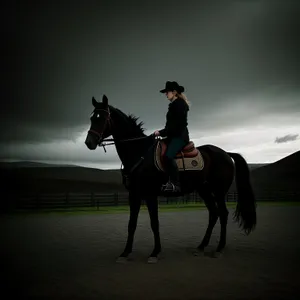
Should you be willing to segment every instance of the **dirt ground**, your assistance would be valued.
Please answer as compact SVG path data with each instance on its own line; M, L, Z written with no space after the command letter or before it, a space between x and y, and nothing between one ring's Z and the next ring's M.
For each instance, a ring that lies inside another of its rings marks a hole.
M300 207L283 206L279 207L263 206L258 208L258 223L256 231L246 237L232 220L232 210L230 210L228 229L227 248L223 256L216 258L210 257L209 252L216 248L220 228L218 223L215 228L207 254L197 257L193 256L192 251L200 242L204 234L208 220L207 210L187 212L168 212L160 213L160 228L163 251L158 264L147 264L147 257L153 246L153 238L147 213L140 213L132 260L124 264L116 264L116 259L123 249L126 239L128 214L104 215L47 215L25 216L2 216L0 229L1 239L1 270L4 280L1 280L2 299L10 299L15 295L20 299L192 299L300 299Z

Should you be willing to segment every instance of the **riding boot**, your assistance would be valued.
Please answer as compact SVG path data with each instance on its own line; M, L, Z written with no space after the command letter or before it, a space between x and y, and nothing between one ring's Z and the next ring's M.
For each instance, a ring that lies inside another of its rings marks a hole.
M166 170L169 175L169 180L164 186L163 184L162 190L165 192L172 192L176 193L177 192L181 192L180 182L179 175L179 171L175 159L166 159Z

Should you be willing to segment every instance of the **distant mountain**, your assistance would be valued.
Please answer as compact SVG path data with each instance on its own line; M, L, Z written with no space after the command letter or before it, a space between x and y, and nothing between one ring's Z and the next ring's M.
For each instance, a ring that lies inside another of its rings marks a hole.
M298 151L286 157L275 162L252 170L251 175L253 185L258 189L288 190L293 191L300 190L300 169L299 171L300 164L300 151Z
M75 165L63 164L58 164L44 163L28 161L17 161L15 162L0 162L0 169L6 169L25 168L31 168L50 167L50 168L57 167L79 167Z
M269 163L249 163L248 166L250 170L250 171L264 166L269 165Z
M126 191L122 183L122 177L119 169L104 170L72 165L56 165L26 161L20 162L4 162L0 163L0 186L6 189L11 190L29 192L63 192L68 191L81 192L86 192L95 191L104 193L109 192ZM299 187L300 180L298 166L300 166L300 151L299 151L274 163L248 164L251 174L251 180L255 190L276 189L284 189L293 190ZM235 183L232 184L230 191L235 190Z
M103 192L126 191L122 183L122 178L120 170L105 170L76 166L53 166L50 164L46 164L26 162L27 163L5 163L0 164L0 175L1 184L0 186L6 189L29 193L32 192L64 192L69 191L80 192L78 191L87 192L94 191Z
M46 168L69 167L85 168L74 164L60 164L44 163L29 161L18 161L14 162L0 162L0 169L7 169L28 168ZM248 165L250 169L250 170L258 168L269 164L265 163L249 163ZM118 169L107 169L104 171L118 171ZM94 169L96 168L86 168L87 169ZM98 170L103 170L101 169L96 169Z

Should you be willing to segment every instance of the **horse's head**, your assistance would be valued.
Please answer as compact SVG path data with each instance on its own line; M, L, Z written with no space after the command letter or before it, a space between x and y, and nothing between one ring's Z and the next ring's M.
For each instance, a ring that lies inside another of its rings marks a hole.
M108 137L112 134L111 127L111 119L110 110L108 104L108 99L104 94L102 102L97 102L93 96L92 101L94 108L90 118L91 122L91 125L86 138L85 143L87 147L91 150L95 150L99 144L101 144L104 138Z

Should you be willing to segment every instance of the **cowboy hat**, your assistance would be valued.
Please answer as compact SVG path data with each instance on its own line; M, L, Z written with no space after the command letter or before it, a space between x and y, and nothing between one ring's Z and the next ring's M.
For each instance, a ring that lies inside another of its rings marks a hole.
M172 91L176 90L179 94L180 93L184 92L184 87L179 85L177 82L174 81L170 82L172 81L167 81L165 85L165 88L159 91L162 93L164 93L168 91Z

